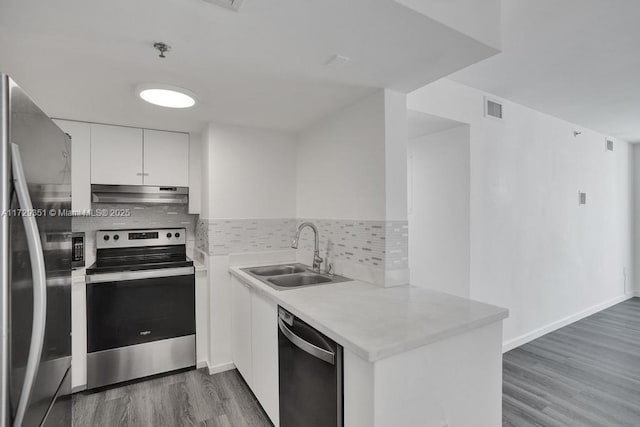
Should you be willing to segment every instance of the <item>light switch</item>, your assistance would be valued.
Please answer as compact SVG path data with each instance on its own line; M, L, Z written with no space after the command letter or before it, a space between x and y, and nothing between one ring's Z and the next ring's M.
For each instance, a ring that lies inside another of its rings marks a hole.
M587 196L585 192L579 192L579 204L582 205L586 205L586 200Z

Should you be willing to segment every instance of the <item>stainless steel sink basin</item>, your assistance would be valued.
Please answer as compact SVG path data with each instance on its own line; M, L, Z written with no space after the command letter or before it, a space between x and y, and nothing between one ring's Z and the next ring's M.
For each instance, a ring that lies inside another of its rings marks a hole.
M330 277L315 273L300 273L298 274L293 274L285 275L280 277L267 279L268 281L278 286L290 288L308 285L332 282L332 280Z
M289 274L298 273L302 273L308 270L303 266L294 264L292 265L283 265L273 266L261 267L253 268L248 271L258 276L275 276Z
M304 264L294 263L289 264L266 266L261 267L243 268L242 270L260 281L277 290L282 290L295 289L303 287L312 286L350 281L351 279L341 276L323 273L317 273Z

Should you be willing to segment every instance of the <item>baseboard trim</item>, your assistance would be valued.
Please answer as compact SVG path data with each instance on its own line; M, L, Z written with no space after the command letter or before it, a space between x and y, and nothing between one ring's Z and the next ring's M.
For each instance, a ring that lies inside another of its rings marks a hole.
M640 292L634 292L619 296L581 311L575 314L566 317L530 332L505 342L503 344L502 352L504 353L525 344L546 334L575 322L612 306L627 300L635 296L639 296Z
M209 374L209 375L213 375L219 373L235 369L235 366L233 362L228 362L226 363L220 364L212 366L207 366Z

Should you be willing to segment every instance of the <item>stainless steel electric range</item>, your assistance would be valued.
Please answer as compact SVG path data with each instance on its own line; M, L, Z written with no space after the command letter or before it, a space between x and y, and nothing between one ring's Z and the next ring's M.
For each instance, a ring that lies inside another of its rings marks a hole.
M195 276L193 262L186 257L186 229L164 229L104 230L97 232L97 248L96 263L86 270L87 336L87 388L94 388L183 368L195 366Z

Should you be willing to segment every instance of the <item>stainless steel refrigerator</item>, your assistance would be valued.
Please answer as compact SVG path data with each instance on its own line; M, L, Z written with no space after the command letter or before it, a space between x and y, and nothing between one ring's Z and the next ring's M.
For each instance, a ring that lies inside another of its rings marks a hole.
M37 107L20 87L6 75L0 74L0 168L1 190L0 264L2 276L0 299L1 352L0 357L0 426L71 426L70 368L71 362L71 218L68 214L71 207L71 140Z

